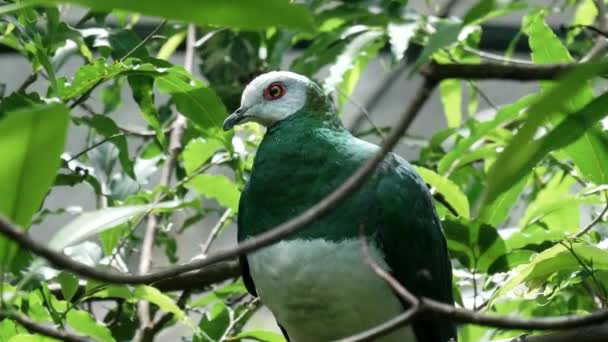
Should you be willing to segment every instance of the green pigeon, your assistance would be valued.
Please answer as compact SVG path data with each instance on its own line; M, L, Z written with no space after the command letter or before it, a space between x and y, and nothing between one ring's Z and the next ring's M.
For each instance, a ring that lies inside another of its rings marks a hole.
M285 239L247 255L240 260L244 282L249 292L259 297L274 315L287 340L294 342L324 342L346 337L376 326L402 313L409 306L369 266L362 252L360 235L363 230L368 242L369 256L414 294L453 304L451 265L442 228L427 187L408 162L390 152L363 186L329 213ZM256 122L267 128L254 160L250 178L241 194L238 215L238 242L250 239L296 216L317 203L338 187L379 150L378 146L356 138L343 127L332 102L319 85L308 78L291 72L275 71L258 76L243 91L240 107L223 122L225 131L245 122ZM456 341L456 327L449 319L428 315L415 317L411 324L380 337L376 341L410 342L439 342Z

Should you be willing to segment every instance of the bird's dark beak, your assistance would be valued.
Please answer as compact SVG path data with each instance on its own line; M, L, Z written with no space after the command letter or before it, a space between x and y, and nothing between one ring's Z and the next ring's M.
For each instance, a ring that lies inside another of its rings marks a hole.
M245 113L247 109L248 108L241 107L236 110L224 120L223 125L224 132L232 128L245 118Z

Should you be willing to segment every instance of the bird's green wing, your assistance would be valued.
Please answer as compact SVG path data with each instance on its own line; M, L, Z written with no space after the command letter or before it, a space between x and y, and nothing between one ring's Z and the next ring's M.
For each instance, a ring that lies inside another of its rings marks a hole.
M382 250L394 277L415 295L428 297L453 305L452 284L452 273L446 243L439 220L434 207L432 198L426 185L407 162L394 154L389 154L380 168L375 189L374 219L377 229L376 242ZM420 317L412 323L419 341L431 342L444 342L456 337L455 325L448 320L435 317Z

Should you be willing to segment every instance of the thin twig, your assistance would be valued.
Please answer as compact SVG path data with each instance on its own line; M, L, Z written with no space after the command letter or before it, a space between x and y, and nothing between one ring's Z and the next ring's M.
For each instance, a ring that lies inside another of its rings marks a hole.
M584 228L582 229L578 232L573 235L572 238L579 238L584 235L589 231L596 225L604 220L604 216L608 213L608 191L604 191L605 198L606 204L604 208L601 213Z
M232 212L233 211L229 208L224 211L224 212L214 227L212 228L207 240L203 246L202 249L202 254L205 255L207 254L211 246L217 237L222 228L230 216Z
M465 45L463 46L463 50L470 53L478 56L490 62L497 62L504 63L512 65L535 65L532 61L514 58L510 57L506 57L473 48Z
M131 55L145 44L156 35L156 33L169 21L166 19L162 21L152 30L152 31L148 33L148 35L135 46L130 50L122 57L118 61L123 61Z
M83 155L96 148L118 137L124 136L126 134L124 133L118 133L103 139L96 143L79 152L66 161L66 163L69 163L77 159Z

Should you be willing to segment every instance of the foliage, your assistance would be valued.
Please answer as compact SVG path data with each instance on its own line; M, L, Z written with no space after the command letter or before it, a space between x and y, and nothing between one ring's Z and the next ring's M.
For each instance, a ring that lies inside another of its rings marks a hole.
M217 235L236 216L239 194L245 183L263 131L250 124L235 133L221 131L222 120L238 105L243 87L256 75L282 67L317 79L336 100L337 108L343 111L371 60L380 58L390 72L415 73L427 63L483 63L478 50L486 21L515 12L524 17L513 45L526 36L532 64L577 63L591 50L596 37L581 25L593 25L598 14L592 0L555 2L545 8L520 1L473 1L463 18L446 18L415 12L406 0L308 1L269 0L265 1L49 0L21 1L0 1L0 45L29 62L32 71L23 71L24 84L12 89L0 83L0 214L24 230L52 219L54 215L72 213L77 201L55 209L45 206L44 199L53 191L83 188L96 198L97 208L78 213L50 239L47 245L89 265L133 272L125 261L138 256L142 223L149 214L160 217L155 242L164 249L171 263L177 262L177 237L190 227L223 212ZM605 77L608 65L604 62L585 65L557 81L539 81L539 90L497 107L489 118L478 115L478 108L488 106L483 84L471 80L443 79L438 90L447 129L434 132L413 162L435 197L454 265L454 290L461 306L503 315L540 316L586 313L608 305L608 231L597 215L608 202L608 135L604 108L608 107ZM181 323L187 341L284 341L279 334L244 325L261 305L249 299L240 280L218 284L199 298L161 291L151 285L123 286L85 281L66 271L56 270L0 236L1 291L0 341L27 340L35 333L3 315L19 311L32 319L100 341L124 341L133 339L139 327L137 301L151 302L154 312L172 314L159 331ZM462 341L489 340L512 337L522 332L463 325L458 329ZM188 22L197 25L196 66L181 65L174 56L186 40ZM124 93L133 100L146 127L138 131L120 125ZM547 17L556 10L572 14L570 31L557 32L547 24ZM75 129L87 132L84 151L66 151L66 142ZM169 19L149 35L139 35L143 15ZM171 130L178 115L185 117L187 127L174 146ZM155 174L175 161L170 184L156 184ZM65 16L63 12L77 5L88 9L80 21ZM93 312L87 303L104 300L115 304ZM79 65L74 72L65 67L67 62ZM593 220L593 228L574 236ZM512 50L503 53L508 65ZM188 215L179 226L176 217ZM201 79L187 70L199 70Z

